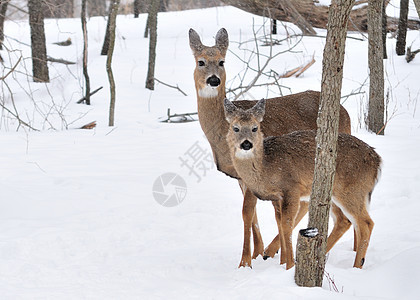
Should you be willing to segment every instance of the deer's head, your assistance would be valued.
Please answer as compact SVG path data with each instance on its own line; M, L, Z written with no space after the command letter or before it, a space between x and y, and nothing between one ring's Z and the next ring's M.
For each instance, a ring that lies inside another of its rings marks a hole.
M223 28L220 29L216 35L216 44L211 47L203 45L197 32L192 29L189 30L189 41L196 63L196 67L194 74L195 83L198 95L203 98L208 98L217 97L219 94L219 90L225 88L226 75L224 67L225 58L229 42L228 37L228 32Z
M232 102L225 98L224 105L225 117L229 124L229 130L227 135L227 139L230 149L233 151L236 158L243 159L253 157L255 153L255 149L262 149L263 141L264 137L261 131L260 123L262 122L265 111L265 99L258 101L255 106L247 110L243 110L235 106Z

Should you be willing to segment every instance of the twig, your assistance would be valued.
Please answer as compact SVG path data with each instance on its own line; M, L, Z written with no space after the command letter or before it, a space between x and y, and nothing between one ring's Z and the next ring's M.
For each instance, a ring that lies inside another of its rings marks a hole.
M58 59L48 56L47 57L47 61L58 63L61 63L67 65L72 65L77 63L69 61L62 59Z
M103 88L103 86L102 86L97 89L93 91L89 94L91 96ZM86 100L86 96L77 101L77 104L79 104Z
M311 61L299 70L299 72L295 75L296 79L298 77L305 72L308 68L312 66L315 62L314 56L313 56Z
M168 108L167 113L167 119L161 121L161 122L172 123L171 118L180 117L182 118L180 122L179 120L178 123L185 122L186 122L197 121L191 117L194 115L197 115L198 113L197 112L191 113L175 114L171 115L170 112L170 108ZM187 118L189 117L190 119Z
M168 84L161 81L156 78L154 78L154 80L161 84L162 84L168 87L176 89L180 92L185 96L187 96L187 94L183 91L180 89L178 85L177 86L173 86Z
M3 80L7 78L16 68L20 62L22 58L22 57L21 55L16 63L5 76L1 77L0 76L0 80Z
M406 59L407 63L409 63L415 58L416 54L420 52L420 49L413 51L411 51L411 47L407 47Z
M24 121L20 119L18 115L15 114L5 106L1 103L0 102L0 106L9 113L20 122L18 123L21 124L35 131L39 131L39 130L33 127Z

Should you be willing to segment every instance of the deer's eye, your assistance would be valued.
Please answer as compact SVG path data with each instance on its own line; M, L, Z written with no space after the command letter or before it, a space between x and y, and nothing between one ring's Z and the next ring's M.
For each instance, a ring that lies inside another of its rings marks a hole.
M239 128L235 126L233 126L233 131L235 132L239 132Z
M199 60L198 63L199 66L205 66L205 62L203 60Z
M258 131L258 127L256 126L255 125L252 129L252 132L257 132Z
M224 65L224 61L220 61L219 64L219 66L223 67Z

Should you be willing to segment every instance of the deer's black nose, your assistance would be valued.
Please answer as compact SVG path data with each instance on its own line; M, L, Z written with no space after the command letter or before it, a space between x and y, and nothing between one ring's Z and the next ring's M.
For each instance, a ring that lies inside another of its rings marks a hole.
M207 84L213 87L215 87L219 86L221 82L219 78L215 75L213 75L209 77L206 82Z
M240 148L244 150L250 150L253 146L253 144L247 140L245 140L245 141L241 143Z

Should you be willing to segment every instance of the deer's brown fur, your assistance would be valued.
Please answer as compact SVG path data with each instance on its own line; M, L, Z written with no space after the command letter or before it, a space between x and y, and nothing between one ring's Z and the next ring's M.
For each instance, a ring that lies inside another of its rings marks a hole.
M259 101L252 109L242 110L226 99L225 104L226 117L230 125L227 138L233 164L236 171L246 185L259 199L275 201L275 206L279 212L277 220L282 243L282 247L285 251L287 269L291 268L294 264L291 236L299 209L301 198L309 196L311 191L313 179L316 145L315 140L316 130L297 131L284 135L264 138L261 123L264 117L265 100ZM380 171L381 159L374 149L362 141L350 135L339 133L338 140L336 173L334 181L332 202L336 205L335 210L340 210L354 226L357 236L356 255L354 267L361 268L365 260L365 256L374 224L368 213L370 198ZM336 222L327 242L327 252L331 248L350 226L349 222Z
M224 62L229 43L227 30L221 28L216 35L216 44L210 47L203 45L198 34L191 28L189 32L190 45L196 62L194 76L197 98L199 122L211 146L215 162L218 170L239 180L244 197L242 213L244 222L244 243L241 261L239 266L251 266L250 238L252 229L254 240L254 251L252 258L264 253L264 248L255 211L255 204L257 200L254 194L248 191L241 181L233 165L226 140L228 129L228 123L225 118L223 104L226 95L225 90L226 74L224 66ZM262 130L267 136L285 134L296 130L315 129L320 97L320 93L315 91L308 91L282 97L267 99L265 120L261 123ZM346 110L341 106L340 111L340 132L351 133L350 119ZM266 255L273 256L279 248L277 236L266 250ZM237 106L246 109L252 107L257 101L235 101ZM307 205L303 204L299 216L302 217L306 213Z

